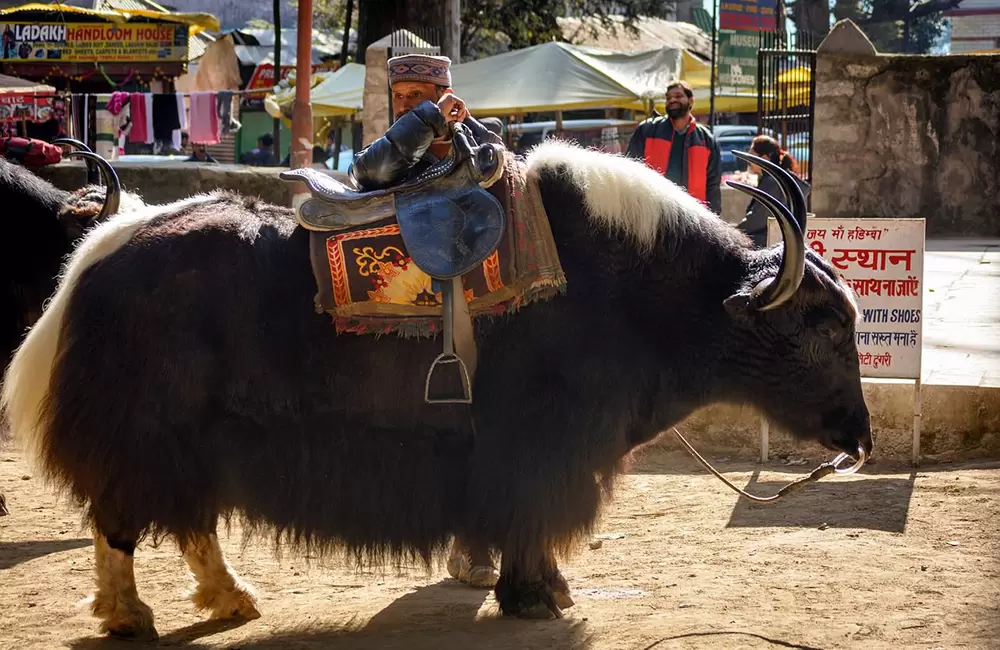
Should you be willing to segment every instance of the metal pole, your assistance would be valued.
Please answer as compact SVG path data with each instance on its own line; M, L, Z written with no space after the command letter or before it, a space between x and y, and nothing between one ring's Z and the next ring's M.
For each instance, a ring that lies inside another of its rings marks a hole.
M293 133L290 154L291 168L295 169L312 166L313 123L310 97L311 85L312 15L312 0L298 0L298 12L296 66L296 87L292 129Z
M274 0L273 5L273 15L275 36L273 78L273 86L277 86L280 80L282 39L281 38L281 0ZM280 130L281 120L277 117L273 119L272 126L273 148L275 161L280 161L284 158L280 155L281 150L280 137Z
M717 29L718 0L712 0L713 7L712 12L712 46L710 70L710 105L709 126L714 129L715 123L715 85L716 69Z

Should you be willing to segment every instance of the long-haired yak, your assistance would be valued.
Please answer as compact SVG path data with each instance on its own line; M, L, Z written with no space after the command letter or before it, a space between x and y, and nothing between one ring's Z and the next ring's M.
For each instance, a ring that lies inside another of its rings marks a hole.
M359 563L395 563L416 557L429 564L455 535L502 557L495 595L503 614L527 615L572 604L555 556L589 531L627 455L703 405L722 401L752 404L794 435L852 455L871 451L872 439L855 342L856 304L833 268L804 245L805 203L793 180L777 169L793 210L759 190L754 195L775 211L785 243L763 250L675 185L639 162L553 141L539 146L525 160L527 177L537 182L568 285L564 294L500 316L476 319L478 364L473 405L425 404L423 378L441 343L428 339L336 334L327 315L316 313L307 234L289 210L220 191L120 215L89 231L65 267L57 292L10 364L1 397L14 430L49 479L83 506L94 531L97 589L92 607L104 631L117 635L156 636L152 611L138 596L132 570L135 545L146 536L173 535L198 583L193 602L216 617L259 616L255 596L224 559L215 533L220 518L236 517L247 531L320 552L342 551Z
M5 368L29 328L42 314L44 302L55 292L59 270L75 244L90 226L119 211L131 211L142 202L137 196L121 192L112 180L106 178L106 187L113 187L111 196L106 196L105 190L95 185L89 185L74 192L67 192L57 188L19 164L0 158L0 204L3 214L0 220L3 236L0 240L0 367ZM110 166L100 167L96 164L87 172L98 172L102 175L114 174ZM68 155L87 158L90 166L94 154L86 150ZM4 499L0 494L0 515L7 514ZM6 437L5 427L0 421L0 442ZM55 142L76 142L66 139Z

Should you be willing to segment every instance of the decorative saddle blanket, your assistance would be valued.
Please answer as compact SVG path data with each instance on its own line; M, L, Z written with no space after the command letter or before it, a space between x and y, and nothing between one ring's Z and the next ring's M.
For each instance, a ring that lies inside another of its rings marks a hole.
M442 293L435 281L415 264L405 245L395 214L373 223L337 231L315 231L310 232L311 260L317 284L316 309L332 315L338 333L375 334L397 333L402 336L433 336L442 329ZM495 251L482 262L461 275L465 299L472 317L513 311L530 302L549 299L565 290L566 281L536 183L526 177L526 167L505 151L503 176L486 190L499 202L506 214L506 228Z

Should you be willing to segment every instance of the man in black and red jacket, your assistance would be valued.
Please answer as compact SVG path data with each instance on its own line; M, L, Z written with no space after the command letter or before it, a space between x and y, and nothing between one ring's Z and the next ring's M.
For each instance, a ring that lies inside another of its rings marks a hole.
M676 184L687 189L688 193L704 203L716 214L721 214L721 191L720 154L718 146L708 128L697 123L691 114L695 93L686 81L673 81L667 86L666 97L667 115L650 118L639 124L630 141L626 156L641 160Z

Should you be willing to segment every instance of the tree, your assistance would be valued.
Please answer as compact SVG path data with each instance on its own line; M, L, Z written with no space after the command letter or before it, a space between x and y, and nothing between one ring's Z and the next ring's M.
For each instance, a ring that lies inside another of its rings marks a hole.
M863 30L879 51L915 54L928 53L944 30L945 11L958 7L961 0L835 0L833 12L836 19L850 18Z
M595 34L601 29L612 29L620 26L635 33L635 20L640 17L666 17L672 14L672 4L658 0L619 0L613 3L600 0L465 0L462 15L462 37L463 51L476 51L477 41L499 38L508 42L510 48L517 49L555 40L563 40L563 35L556 18L566 16L595 18L587 24L589 30Z

